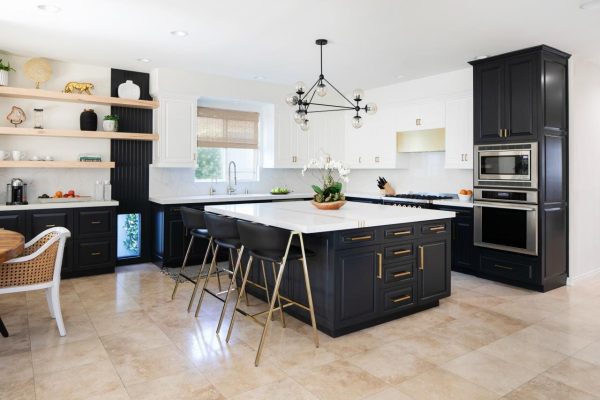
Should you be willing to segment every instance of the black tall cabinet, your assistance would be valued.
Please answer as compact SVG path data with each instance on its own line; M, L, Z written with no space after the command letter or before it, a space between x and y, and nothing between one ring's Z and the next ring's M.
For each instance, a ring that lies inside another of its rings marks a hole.
M543 45L471 62L474 74L474 145L516 142L538 142L538 208L538 257L518 256L507 252L478 248L478 274L542 290L548 290L565 284L568 273L568 63L570 55L554 48ZM516 266L503 272L496 269L492 276L488 266L500 263Z

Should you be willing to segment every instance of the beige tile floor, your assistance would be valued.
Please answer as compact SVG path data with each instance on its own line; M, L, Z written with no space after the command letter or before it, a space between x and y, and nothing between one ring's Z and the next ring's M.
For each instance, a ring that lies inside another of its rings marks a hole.
M61 301L68 336L59 338L54 321L50 319L43 293L0 295L0 313L12 335L8 338L0 338L0 399L328 399L408 400L435 399L504 399L519 400L560 399L600 399L600 278L542 294L514 288L453 272L453 294L437 308L336 339L320 334L321 348L314 349L308 326L290 317L288 329L283 329L277 318L273 324L261 366L255 369L253 361L262 327L240 317L230 345L214 332L221 304L208 296L198 319L185 312L192 284L184 284L175 301L170 299L173 282L150 263L119 269L116 274L67 280L62 283Z

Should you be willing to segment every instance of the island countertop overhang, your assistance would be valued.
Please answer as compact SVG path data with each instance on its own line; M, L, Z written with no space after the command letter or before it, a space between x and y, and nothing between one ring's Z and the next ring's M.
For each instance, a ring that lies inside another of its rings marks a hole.
M385 205L349 202L341 209L333 211L318 210L308 201L291 201L289 202L263 203L229 204L206 206L205 211L240 219L299 232L307 234L400 224L455 218L455 212L425 209L393 207Z

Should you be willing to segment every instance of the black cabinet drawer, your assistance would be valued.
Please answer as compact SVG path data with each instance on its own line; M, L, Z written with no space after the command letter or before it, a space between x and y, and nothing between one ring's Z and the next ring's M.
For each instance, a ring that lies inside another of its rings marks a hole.
M388 265L384 267L383 281L384 285L395 284L393 283L404 282L414 278L415 270L415 260L408 262L404 263L394 264Z
M339 233L339 241L344 245L352 245L371 244L377 240L376 231L375 229L368 229L370 230L358 231L354 231L350 233Z
M78 212L77 225L77 229L80 236L101 235L108 235L113 232L114 229L113 214L111 210L82 210Z
M538 274L536 270L537 266L535 262L516 256L509 255L503 256L499 256L495 255L481 255L480 260L480 264L481 272L484 273L511 280L515 280L525 282L534 282Z
M407 225L405 226L401 226L390 228L384 229L384 239L388 240L397 239L397 240L413 238L415 230L413 225Z
M12 213L0 213L0 228L17 232L25 234L25 212L16 212Z
M425 223L421 225L421 234L427 235L430 234L436 234L449 233L450 231L449 221L437 221L439 222Z
M415 254L414 247L414 243L410 242L401 244L386 246L384 248L384 262L391 262L396 261L401 259L414 258Z
M55 212L33 212L29 214L29 233L31 238L47 229L54 227L63 227L70 229L70 211L57 211Z
M402 287L389 289L382 292L382 311L385 313L391 313L412 307L417 304L416 285L412 284Z
M74 267L76 269L80 268L82 269L99 266L107 264L114 264L115 257L114 252L115 251L113 241L112 239L103 239L105 240L83 241L76 243L76 251Z

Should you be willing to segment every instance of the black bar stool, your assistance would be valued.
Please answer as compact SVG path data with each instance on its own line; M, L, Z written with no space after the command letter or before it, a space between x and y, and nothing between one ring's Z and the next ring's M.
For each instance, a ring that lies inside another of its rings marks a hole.
M216 245L207 276L205 280L195 314L196 318L198 316L203 300L205 292L210 294L224 303L219 322L218 331L221 325L224 313L224 309L230 292L235 289L233 285L239 270L239 277L243 279L243 272L240 267L241 259L244 249L240 240L236 220L231 218L205 212L204 217L208 233ZM213 272L217 266L217 255L220 248L229 249L230 259L233 269L226 271L232 276L227 290L223 291L219 288L220 292L214 293L207 288L209 279ZM268 289L264 286L251 282L255 286L263 289L268 296ZM233 251L235 250L237 254L235 265L233 265ZM239 295L246 294L246 303L249 304L247 294L242 290ZM223 299L219 296L225 293L227 298ZM195 285L199 286L199 279Z
M238 220L237 224L242 245L249 250L249 258L243 280L230 323L226 341L229 342L233 328L236 314L242 293L245 289L254 259L270 262L274 265L279 263L279 270L275 281L275 285L269 303L269 310L250 315L245 313L241 314L251 317L257 322L264 326L255 361L255 366L259 365L269 324L274 310L279 310L283 316L283 309L293 305L297 306L309 312L311 320L315 346L319 347L315 316L306 258L307 253L304 246L302 232L291 231L249 222ZM307 294L308 306L296 302L279 294L279 289L286 265L290 261L301 261L303 269ZM255 316L267 313L266 322L262 323ZM291 244L295 235L299 237L300 247ZM280 299L286 302L282 307ZM276 300L280 304L275 307Z
M190 299L188 307L188 312L190 312L197 289L197 282L199 282L208 257L209 251L214 250L213 240L208 233L204 218L204 212L199 210L188 207L181 207L180 210L184 226L191 236L183 262L177 277L174 289L172 295L172 299L174 299L180 282L183 279L195 284L194 290ZM206 251L199 271L198 276L195 280L184 273L186 266L195 238L208 240L208 246ZM220 285L220 272L217 270L217 274L219 281L219 287Z

